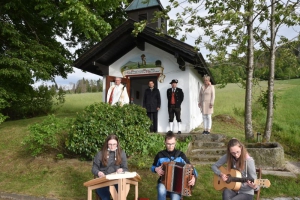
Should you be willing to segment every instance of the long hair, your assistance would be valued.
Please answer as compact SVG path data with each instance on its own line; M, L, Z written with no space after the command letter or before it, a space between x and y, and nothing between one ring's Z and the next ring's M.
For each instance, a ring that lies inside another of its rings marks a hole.
M233 167L234 160L236 163L236 167L239 171L243 171L245 168L245 162L247 158L248 153L244 145L238 140L234 138L228 142L227 149L227 168L229 172ZM230 148L236 146L237 146L241 148L241 153L240 157L236 160L234 156L230 153Z
M104 166L107 166L108 159L109 157L109 152L111 152L107 149L109 149L108 145L108 141L113 139L117 141L117 148L115 152L115 159L116 159L115 163L116 165L120 165L122 161L121 159L121 155L122 149L121 149L119 141L117 136L112 134L112 135L107 136L107 137L105 141L103 146L102 147L102 156L101 161Z

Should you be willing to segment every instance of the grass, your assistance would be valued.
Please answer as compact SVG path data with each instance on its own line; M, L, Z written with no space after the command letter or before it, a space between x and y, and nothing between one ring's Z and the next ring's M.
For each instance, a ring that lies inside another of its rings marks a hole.
M292 158L293 157L300 160L299 156L295 155L295 149L289 147L296 147L299 153L300 149L299 147L300 141L300 123L299 119L300 107L300 92L300 79L293 79L291 80L275 81L275 87L274 92L276 96L276 109L274 110L273 123L273 129L271 139L271 141L275 141L282 142L287 153L291 149ZM225 88L221 89L217 88L216 93L215 108L213 116L213 121L212 132L225 134L229 137L235 137L244 141L245 136L244 133L244 105L245 91L237 84L228 84ZM263 133L266 120L266 112L257 101L259 95L262 90L266 90L267 86L267 81L263 81L253 87L253 110L252 114L253 118L253 133L255 134L259 132ZM226 115L230 116L232 120L225 120L219 115Z
M0 125L0 162L1 169L0 174L0 191L52 198L67 200L77 200L86 199L87 195L87 190L82 184L92 178L91 169L92 161L80 161L76 159L70 159L56 160L53 155L49 154L33 158L26 152L21 144L24 137L29 133L27 129L28 125L40 122L46 117L36 117L36 118L12 121L6 122ZM299 96L300 86L300 79L295 80L283 81L276 81L275 86L275 91L278 96L277 106L274 112L274 130L271 139L280 142L285 148L285 152L288 152L288 159L299 160L299 126L300 100ZM225 89L216 89L216 97L215 110L213 124L213 132L225 134L229 137L236 137L243 140L244 138L243 118L244 102L244 91L237 84L229 84ZM265 198L272 197L299 196L299 189L300 175L296 178L287 178L268 175L263 175L263 178L269 179L272 184L270 188L266 189L262 189L261 196ZM129 166L132 171L137 171L143 179L139 185L139 197L147 197L152 199L156 199L156 187L157 175L149 172L149 168L152 164L153 158L145 159L143 166L137 167L137 158L134 157L129 159ZM184 198L193 200L204 199L220 199L221 192L213 190L212 183L213 174L208 164L201 166L196 166L199 173L199 177L194 188L192 197ZM96 93L92 94L77 94L67 95L65 105L57 112L57 116L62 117L72 117L76 116L76 112L80 112L85 106L102 100L102 93ZM254 123L256 131L264 132L261 128L264 124L265 118L265 111L254 103L255 110L253 114L255 115ZM254 88L256 97L261 88L266 88L266 82L261 82L259 87ZM133 187L129 194L128 199L133 199ZM220 115L226 115L230 118L221 118Z
M66 101L64 105L60 108L59 109L56 114L60 116L73 116L78 112L82 111L86 106L97 102L102 102L102 92L100 93L92 93L72 94L67 94L65 99Z

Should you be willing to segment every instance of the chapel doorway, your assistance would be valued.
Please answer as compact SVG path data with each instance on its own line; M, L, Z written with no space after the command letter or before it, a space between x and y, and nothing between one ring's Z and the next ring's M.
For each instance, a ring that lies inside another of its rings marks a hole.
M156 89L157 87L157 76L142 76L140 77L130 77L131 86L130 91L130 97L133 98L133 103L138 105L143 106L143 99L145 90L148 88L148 84L149 80L152 80L154 82Z

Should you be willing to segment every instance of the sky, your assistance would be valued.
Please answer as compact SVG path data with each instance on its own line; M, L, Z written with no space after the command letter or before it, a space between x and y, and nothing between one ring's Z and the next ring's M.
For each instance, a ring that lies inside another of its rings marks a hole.
M76 84L78 80L82 79L82 78L90 80L90 79L95 80L97 80L103 77L87 72L83 72L83 71L79 69L74 67L74 72L68 75L67 79L63 79L62 77L56 77L55 79L56 83L60 86L67 87L72 87L69 85L73 84L71 83ZM187 38L186 43L191 45L194 46L194 42L196 38L197 37L201 34L201 30L197 30L192 33L193 34L188 34ZM287 38L289 33L290 35L292 32L294 36L296 32L300 32L300 28L298 27L292 29L292 31L286 27L282 27L280 30ZM183 4L177 8L172 10L169 14L170 19L174 19L176 18L176 14L177 12L181 12L186 5ZM200 51L204 58L206 58L206 55L210 53L204 48L206 47L202 47L201 46ZM167 5L169 5L169 1L167 0L160 1L165 9ZM35 84L35 86L39 85L43 83L48 84L52 84L54 83L46 82L39 82ZM186 0L185 4L189 4ZM202 15L206 13L198 13Z

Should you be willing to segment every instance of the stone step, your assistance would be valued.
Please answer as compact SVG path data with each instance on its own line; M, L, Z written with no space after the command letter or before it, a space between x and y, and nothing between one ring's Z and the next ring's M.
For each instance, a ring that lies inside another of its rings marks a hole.
M191 162L197 161L198 163L198 161L205 162L215 162L222 156L218 155L190 155L189 158Z
M192 145L192 149L201 148L218 148L225 147L225 143L223 142L207 142L199 140L195 140Z
M191 161L191 163L193 166L206 165L211 165L215 163L216 162L202 161L203 162L199 161Z
M212 133L208 135L204 134L201 133L203 132L198 132L195 134L193 134L194 140L200 140L204 142L224 142L226 141L226 137L224 135L220 134L212 134Z
M193 149L187 153L190 155L217 155L221 156L225 154L226 154L226 148L215 148L211 149Z

